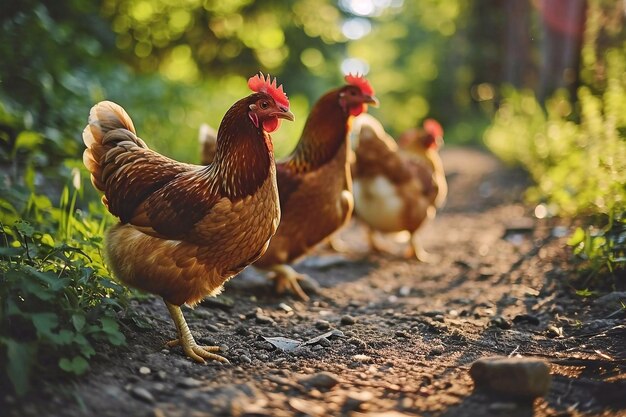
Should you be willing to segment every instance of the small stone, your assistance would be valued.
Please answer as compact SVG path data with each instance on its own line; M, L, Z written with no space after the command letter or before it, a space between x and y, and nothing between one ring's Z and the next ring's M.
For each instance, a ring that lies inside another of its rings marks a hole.
M255 320L257 324L268 324L273 323L273 319L271 317L261 314L257 314Z
M540 324L540 319L537 317L533 315L529 314L519 314L521 315L516 315L513 319L513 323L517 324L526 323L536 326Z
M444 313L443 311L437 310L431 310L433 311L428 311L423 313L424 316L430 317L434 317L439 315L443 315Z
M138 399L147 403L154 403L155 400L153 396L147 389L140 387L135 387L130 390L132 396Z
M443 323L445 321L444 319L444 315L442 314L437 314L439 315L435 315L433 318L434 321L441 322Z
M252 362L251 358L246 355L241 355L239 358L241 362L246 363L252 363Z
M316 345L315 345L310 349L313 351L317 352L322 350L325 348L322 345L318 344Z
M352 391L347 394L343 408L347 411L352 411L360 409L363 404L367 402L373 400L374 396L371 392L367 391Z
M626 303L626 292L624 291L618 292L620 291L615 291L600 297L599 297L592 302L596 305L609 306L613 305L614 307L618 307L622 306L622 302Z
M366 363L371 361L372 359L370 356L362 354L352 355L352 359L358 362Z
M319 330L326 330L330 329L330 324L328 321L324 320L317 320L315 323L315 327Z
M177 384L182 387L187 388L196 388L204 384L203 383L203 382L194 378L188 377L181 379Z
M151 373L151 369L145 366L143 366L139 368L139 373L142 375L147 375Z
M250 332L245 326L241 325L240 325L235 328L235 332L236 334L246 336L250 334Z
M501 413L514 411L518 406L516 403L512 402L496 402L489 405L489 410Z
M348 315L344 315L341 317L340 324L343 325L354 325L356 321L355 320L352 316Z
M220 332L220 330L217 326L212 324L208 324L207 326L206 324L206 329L212 332Z
M403 286L399 289L398 294L399 296L406 297L410 295L411 291L411 287L407 286Z
M330 347L331 345L331 343L327 338L323 337L319 339L318 344L319 345L323 347Z
M322 390L329 390L340 382L338 377L332 373L326 372L322 372L311 375L308 375L298 379L299 383L305 386L315 388Z
M546 330L546 335L551 338L562 337L563 337L563 328L552 325L550 325Z
M429 355L433 356L437 356L442 355L445 351L445 347L442 345L437 345L432 347L429 353Z
M549 365L544 361L533 358L519 358L491 357L481 359L473 363L469 372L477 387L481 387L500 394L522 399L531 399L546 395L550 387L551 379Z
M161 370L157 372L157 379L163 381L165 381L167 378L167 374L166 372Z
M165 390L165 384L158 382L152 385L153 390L161 392Z
M281 302L278 306L279 308L288 313L293 312L293 308L287 304Z
M492 318L490 322L493 326L497 327L504 330L511 329L512 325L508 320L501 316L497 316L493 318Z
M399 330L395 332L395 336L397 337L404 338L408 338L409 336L406 332Z

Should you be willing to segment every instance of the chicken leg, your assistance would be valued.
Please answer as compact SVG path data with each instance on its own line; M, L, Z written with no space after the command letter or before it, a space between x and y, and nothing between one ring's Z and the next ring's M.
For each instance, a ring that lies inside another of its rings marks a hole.
M186 355L197 362L202 363L206 363L205 359L216 360L225 363L230 363L226 358L211 352L215 352L219 351L219 346L201 346L196 343L183 315L181 308L178 306L171 304L164 300L170 314L173 320L177 330L178 338L168 342L165 344L170 347L181 345Z
M440 256L431 254L424 249L422 245L419 237L417 232L414 232L411 236L407 250L405 254L406 258L416 258L418 261L431 264L436 263L440 260Z
M301 274L288 265L275 265L269 269L274 273L275 288L277 293L281 294L288 290L292 292L302 300L309 301L309 297L304 291L300 285L299 281L305 282L315 291L319 286L319 284L307 275Z

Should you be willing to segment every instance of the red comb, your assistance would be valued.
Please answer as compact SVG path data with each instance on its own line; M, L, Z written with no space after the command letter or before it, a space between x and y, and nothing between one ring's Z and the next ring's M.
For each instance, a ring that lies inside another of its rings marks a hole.
M261 71L260 73L248 79L248 85L251 90L255 92L263 92L269 94L273 98L276 103L285 107L289 108L289 100L283 89L282 83L278 88L276 78L272 81L269 73L266 79Z
M363 94L374 96L374 91L370 83L363 76L358 74L356 76L350 73L345 76L345 80L348 84L356 86L360 88Z
M431 118L427 119L423 122L423 126L424 130L432 135L436 138L439 137L443 137L443 129L441 125L434 119Z

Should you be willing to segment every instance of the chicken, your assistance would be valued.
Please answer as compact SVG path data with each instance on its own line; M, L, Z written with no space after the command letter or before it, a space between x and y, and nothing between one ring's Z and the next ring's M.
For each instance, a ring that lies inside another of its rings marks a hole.
M356 161L353 166L355 210L355 216L369 226L369 241L372 248L380 249L373 237L373 230L385 233L407 231L411 233L411 243L406 255L422 261L430 261L434 258L422 248L417 237L417 232L426 219L433 219L437 208L443 205L447 191L447 185L442 163L437 150L442 140L443 132L440 125L432 119L426 120L424 130L412 129L402 134L398 145L385 131L380 122L370 115L365 114L357 117L352 134L355 139L355 153Z
M367 105L377 103L373 90L368 81L361 76L346 75L346 85L329 91L316 102L307 120L296 148L287 159L277 164L277 177L282 217L277 233L272 239L268 250L253 266L273 272L277 292L291 291L304 300L309 299L297 281L313 281L306 276L298 273L287 264L306 254L312 247L328 238L348 221L353 208L352 183L348 161L349 141L348 135L352 118L367 110Z
M88 124L82 133L86 148L83 155L84 163L90 172L93 185L104 194L102 202L120 221L107 232L105 243L106 258L117 278L127 285L161 296L175 324L178 338L166 344L171 347L180 345L187 356L202 364L207 359L228 362L216 353L220 347L197 345L182 314L181 304L195 305L205 297L218 294L226 281L234 276L264 253L278 226L280 215L273 147L269 133L279 128L280 119L294 120L288 100L282 89L261 74L249 79L248 84L254 93L236 102L226 113L220 125L214 162L206 167L180 163L150 150L136 134L132 121L123 108L109 101L100 102L91 109Z
M217 132L212 127L207 124L202 124L199 129L199 139L201 154L201 165L208 165L214 160L217 144Z

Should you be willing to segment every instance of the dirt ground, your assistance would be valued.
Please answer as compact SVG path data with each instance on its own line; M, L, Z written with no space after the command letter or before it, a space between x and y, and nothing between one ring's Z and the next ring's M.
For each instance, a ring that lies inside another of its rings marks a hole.
M30 396L26 404L5 397L8 416L195 416L347 416L354 417L453 416L626 416L626 315L617 292L604 298L576 296L571 254L566 245L567 229L556 220L537 220L521 201L526 179L521 173L504 169L494 158L477 151L452 147L443 153L450 189L448 204L423 231L424 246L441 260L430 265L402 258L403 245L390 237L380 237L395 254L367 254L364 228L353 221L340 235L353 252L341 255L322 247L295 268L315 278L323 288L308 302L272 295L270 282L250 268L227 285L223 296L206 301L194 310L184 309L189 324L199 343L220 345L231 364L196 365L185 358L180 349L164 350L164 342L174 337L174 327L161 300L150 298L135 307L153 324L148 330L127 329L128 346L108 350L98 355L88 376L63 384L41 381L38 395ZM538 357L551 363L552 384L547 397L531 402L519 402L475 389L467 370L475 359L492 355ZM264 338L281 337L308 342L289 352L277 348Z

